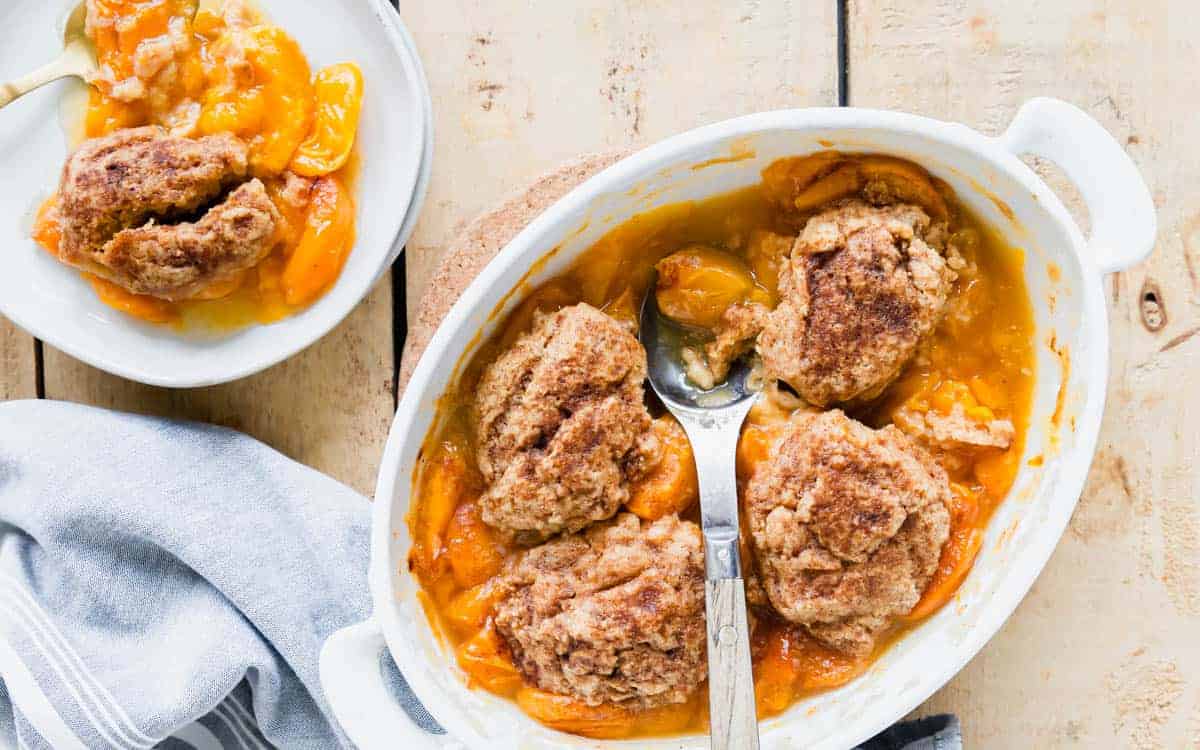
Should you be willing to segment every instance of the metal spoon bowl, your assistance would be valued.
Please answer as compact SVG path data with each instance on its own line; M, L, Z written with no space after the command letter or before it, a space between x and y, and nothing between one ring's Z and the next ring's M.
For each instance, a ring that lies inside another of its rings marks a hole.
M682 361L681 352L684 347L699 345L703 340L696 332L662 315L657 304L656 296L651 289L642 306L639 324L639 337L646 351L652 385L665 404L668 399L681 407L709 410L734 404L758 395L749 386L750 366L743 358L734 362L724 382L709 390L701 389L688 378Z
M680 353L696 337L689 331L661 315L653 286L644 301L640 316L639 337L647 353L649 382L667 409L681 422L693 447L699 481L702 523L706 552L706 604L710 716L710 744L713 750L757 750L759 745L745 596L739 553L739 517L734 455L742 424L756 398L748 383L750 368L744 361L735 362L726 381L712 390L703 390L688 381Z

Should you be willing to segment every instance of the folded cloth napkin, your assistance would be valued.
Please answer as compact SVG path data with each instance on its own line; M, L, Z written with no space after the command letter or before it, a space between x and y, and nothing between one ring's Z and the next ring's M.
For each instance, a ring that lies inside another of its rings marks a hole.
M333 631L364 619L370 607L366 581L369 515L368 501L347 488L245 436L222 428L125 415L69 404L43 401L0 403L0 747L94 749L244 750L351 747L333 718L317 677L320 645ZM867 750L955 750L961 747L953 718L897 726L863 746ZM432 737L441 731L393 669L395 698Z
M860 746L857 750L963 750L959 724L956 717L946 714L942 714L897 724Z
M328 749L351 744L333 721L318 680L317 656L326 636L367 616L368 503L357 493L245 436L219 428L126 415L55 402L17 402L0 405L0 675L12 707L0 708L0 733L28 748L232 748L254 750L267 746Z

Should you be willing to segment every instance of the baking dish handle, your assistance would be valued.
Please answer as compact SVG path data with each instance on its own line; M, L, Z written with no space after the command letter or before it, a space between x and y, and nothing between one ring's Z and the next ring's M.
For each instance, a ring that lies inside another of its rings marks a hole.
M382 659L390 659L381 629L374 619L368 620L335 632L325 641L319 656L319 671L322 687L338 722L356 745L364 750L379 748L404 748L408 750L432 750L445 747L442 741L446 735L435 735L419 727L389 690Z
M999 139L1003 147L1015 155L1030 154L1049 159L1061 167L1081 192L1090 214L1092 229L1088 244L1096 264L1104 274L1126 269L1144 260L1153 249L1156 233L1156 216L1149 190L1130 157L1106 129L1082 110L1066 102L1052 98L1039 97L1030 100L1023 105L1006 131Z

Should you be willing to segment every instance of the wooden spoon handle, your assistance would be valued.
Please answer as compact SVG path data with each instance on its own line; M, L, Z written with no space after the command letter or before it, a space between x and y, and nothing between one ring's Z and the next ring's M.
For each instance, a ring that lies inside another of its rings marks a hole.
M708 633L709 685L711 750L759 750L755 697L744 586L742 578L726 578L706 582L706 602Z

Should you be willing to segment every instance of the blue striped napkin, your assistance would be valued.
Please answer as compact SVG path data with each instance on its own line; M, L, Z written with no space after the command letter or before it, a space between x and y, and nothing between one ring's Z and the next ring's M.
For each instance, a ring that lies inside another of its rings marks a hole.
M0 404L0 743L30 748L135 750L149 747L248 750L271 747L327 749L351 745L333 721L318 680L317 661L321 645L332 632L364 619L370 607L366 584L369 504L360 495L248 438L228 430L113 413L75 405L43 401Z

